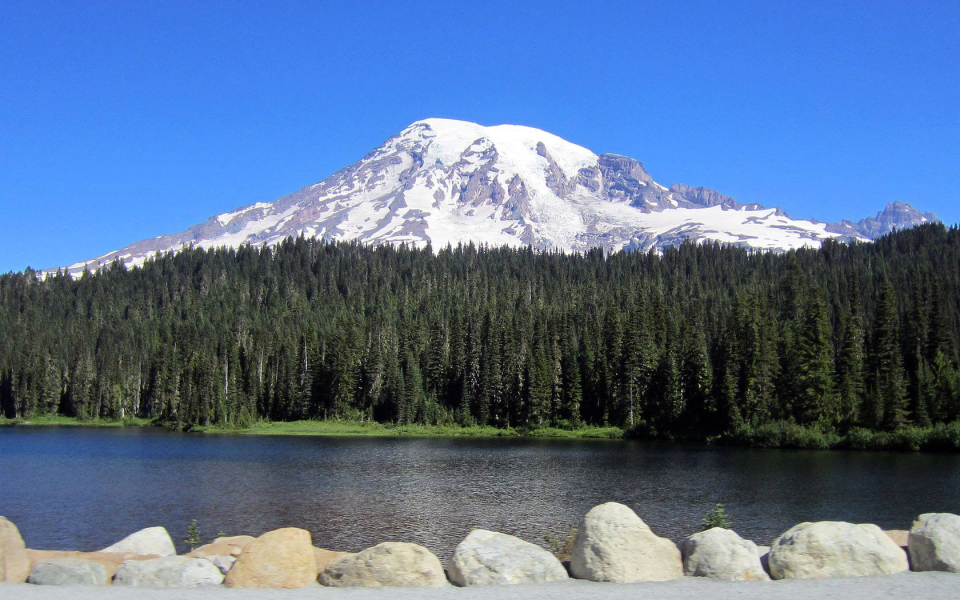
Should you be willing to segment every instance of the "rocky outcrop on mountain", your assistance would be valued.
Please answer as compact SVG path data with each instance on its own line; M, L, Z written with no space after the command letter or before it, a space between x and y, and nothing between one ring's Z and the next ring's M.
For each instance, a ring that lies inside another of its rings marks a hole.
M353 240L373 244L430 244L435 248L462 243L519 246L568 251L603 250L659 250L688 241L713 241L756 249L777 250L819 246L825 239L871 239L893 230L935 220L935 215L920 212L903 203L893 203L874 218L830 224L791 218L779 209L767 209L757 203L741 203L712 189L678 184L667 187L656 182L640 161L616 154L597 154L539 129L506 125L485 127L472 123L443 119L429 119L414 123L352 165L319 182L272 202L260 202L215 216L180 233L144 240L93 260L76 263L67 270L75 274L120 260L128 266L138 266L154 255L191 246L203 248L271 245L300 235L331 240Z
M874 217L868 217L855 222L844 220L838 223L827 225L827 231L842 234L848 236L857 236L871 240L894 231L914 227L921 224L941 222L935 214L928 212L923 212L906 203L897 201L889 204Z

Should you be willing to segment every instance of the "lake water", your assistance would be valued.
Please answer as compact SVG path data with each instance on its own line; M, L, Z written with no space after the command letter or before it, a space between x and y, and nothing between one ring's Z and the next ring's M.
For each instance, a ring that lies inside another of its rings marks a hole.
M168 528L181 548L189 520L197 519L205 541L219 533L256 535L278 527L295 526L310 530L318 546L354 552L385 540L420 542L445 559L472 528L492 529L541 543L546 535L562 537L592 506L609 500L629 504L658 534L677 540L698 530L701 518L718 502L723 502L739 533L764 545L795 523L814 520L873 522L885 528L909 528L912 518L923 512L960 512L960 455L755 450L631 442L505 439L274 437L185 434L141 428L0 427L0 513L16 523L30 548L94 550L110 544L135 530L159 524Z

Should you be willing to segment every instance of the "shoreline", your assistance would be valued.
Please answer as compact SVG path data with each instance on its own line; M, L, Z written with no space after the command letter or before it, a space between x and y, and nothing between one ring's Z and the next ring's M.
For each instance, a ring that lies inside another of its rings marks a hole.
M586 598L601 600L687 600L700 597L717 600L818 600L825 598L856 600L919 598L926 600L954 600L960 587L960 574L937 572L908 572L889 576L816 579L795 579L767 582L721 581L700 577L685 577L674 581L627 584L604 583L576 580L539 584L497 585L433 588L329 588L317 585L296 589L248 589L213 586L198 588L165 589L115 586L100 587L68 586L41 586L25 584L0 584L0 596L29 600L204 600L212 598L227 600L303 600L319 598L340 598L354 600L524 600L529 599L570 600Z
M529 430L512 428L500 429L490 426L399 425L352 421L305 420L288 422L274 421L263 421L246 428L205 426L190 428L185 433L232 435L363 437L481 438L626 440L625 431L616 427L593 427L570 430L549 427ZM147 419L82 421L76 418L59 416L45 416L28 419L10 419L0 418L0 426L21 427L48 427L52 426L117 428L124 427L145 427L171 431L175 430L154 423Z
M877 431L854 429L844 435L823 432L815 427L806 427L786 422L777 422L756 428L705 438L653 438L614 426L599 426L565 429L555 427L529 428L499 428L491 426L429 425L416 424L400 425L363 421L329 420L303 420L299 421L259 421L247 427L221 426L217 425L192 427L181 431L187 433L231 435L358 437L560 439L638 441L720 447L756 449L894 452L949 454L960 452L960 422L928 428L909 426L893 431ZM179 431L149 419L137 418L118 420L85 420L59 415L46 415L27 419L11 419L0 417L0 427L42 427L46 426L119 428L124 427L145 427L171 431Z

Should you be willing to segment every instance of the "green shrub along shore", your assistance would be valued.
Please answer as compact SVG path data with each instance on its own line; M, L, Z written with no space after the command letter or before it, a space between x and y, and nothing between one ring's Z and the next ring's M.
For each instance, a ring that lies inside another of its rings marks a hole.
M681 442L777 449L858 450L873 450L955 452L960 451L960 421L928 427L909 426L893 431L873 431L857 427L843 434L813 426L804 426L787 422L774 422L755 427L744 426L722 435L703 438L682 438ZM547 438L668 441L641 427L630 430L614 427L587 427L568 429L552 427L536 428L498 428L490 426L430 425L413 424L401 425L339 420L306 420L289 422L260 421L243 428L211 426L190 428L192 433L259 435L403 437L468 437ZM142 418L119 420L83 420L57 415L49 415L28 419L0 419L0 425L35 426L144 427L161 425Z

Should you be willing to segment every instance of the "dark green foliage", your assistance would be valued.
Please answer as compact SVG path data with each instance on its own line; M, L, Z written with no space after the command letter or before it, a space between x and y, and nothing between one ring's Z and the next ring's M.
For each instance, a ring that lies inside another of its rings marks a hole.
M201 544L202 546L201 532L196 519L192 519L187 528L186 537L183 542L189 547L191 551L196 550Z
M839 421L834 379L835 368L825 306L819 295L814 294L808 300L803 319L799 326L796 343L795 378L794 382L796 403L794 407L797 420L804 425L819 422L831 427Z
M732 527L732 523L722 503L718 503L714 508L710 510L702 521L701 527L701 531L705 531L714 528L723 528L728 529Z
M41 280L34 271L0 276L0 410L9 419L61 413L83 419L148 418L174 428L247 426L259 420L339 419L407 425L477 425L519 429L617 426L643 437L723 440L775 447L881 447L955 449L960 445L955 422L960 416L960 231L934 224L889 235L871 244L826 243L822 249L775 254L711 245L686 245L657 254L590 252L580 255L463 246L441 250L332 244L296 238L269 249L188 250L152 259L131 272L118 265L74 279L59 274Z

